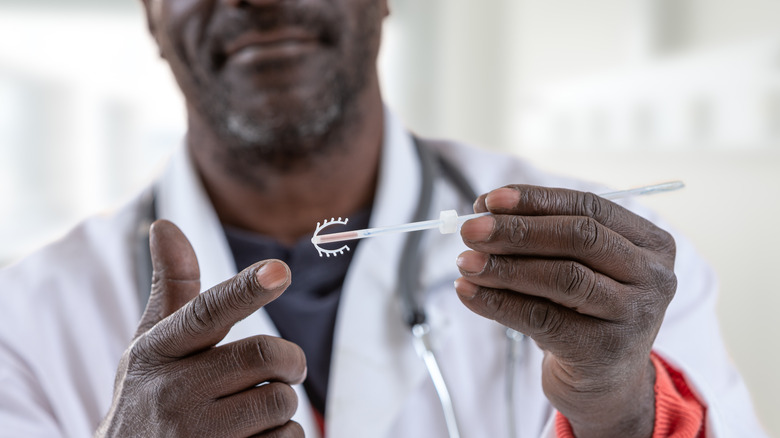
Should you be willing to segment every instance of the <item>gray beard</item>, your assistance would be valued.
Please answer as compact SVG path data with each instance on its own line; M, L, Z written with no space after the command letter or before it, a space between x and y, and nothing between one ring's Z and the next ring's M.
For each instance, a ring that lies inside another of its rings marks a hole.
M360 116L355 104L365 82L352 83L353 87L344 87L347 81L334 79L332 85L310 100L288 107L277 107L270 104L263 110L251 112L238 111L230 107L228 101L215 95L203 109L209 109L203 116L211 120L211 126L216 129L221 145L212 151L212 157L223 169L245 185L266 190L269 176L307 171L317 166L323 157L331 157L348 153L348 144L342 139L345 130L354 124Z
M309 109L312 113L310 117L298 119L295 124L288 124L275 118L250 119L245 113L228 113L223 124L225 133L233 140L230 147L240 150L256 150L256 153L270 157L279 152L280 146L287 149L285 155L299 155L303 152L308 152L307 140L324 136L336 123L342 116L343 110L335 101L318 111Z
M354 104L356 90L334 90L311 102L307 102L293 109L264 111L260 114L235 111L222 104L223 111L212 112L210 116L223 142L222 147L215 151L215 158L228 171L248 184L258 187L263 186L263 179L267 171L271 169L275 172L305 171L315 165L319 157L346 152L346 144L339 140L342 129L354 122L355 111L350 109ZM213 110L221 105L212 105Z

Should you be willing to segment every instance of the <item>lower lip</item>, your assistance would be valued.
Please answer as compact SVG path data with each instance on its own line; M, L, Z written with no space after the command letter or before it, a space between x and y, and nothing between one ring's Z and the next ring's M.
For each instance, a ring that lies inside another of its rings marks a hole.
M273 44L261 44L246 46L229 57L229 63L240 65L251 65L288 60L303 56L312 52L319 46L315 41L290 41Z

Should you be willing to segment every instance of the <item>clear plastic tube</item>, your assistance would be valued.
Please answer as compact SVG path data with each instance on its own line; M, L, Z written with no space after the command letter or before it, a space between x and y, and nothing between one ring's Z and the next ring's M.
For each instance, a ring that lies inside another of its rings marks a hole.
M396 225L325 234L319 234L323 229L334 224L346 225L349 220L340 218L328 220L318 224L311 241L319 252L320 256L341 254L345 251L350 251L347 246L332 250L323 249L318 245L360 239L395 233L403 233L438 228L442 234L449 234L457 232L461 225L469 220L489 215L489 212L458 216L456 210L445 210L440 213L439 219L408 223ZM671 181L662 183L600 194L603 198L612 200L634 196L646 195L677 190L684 187L684 183L680 181Z

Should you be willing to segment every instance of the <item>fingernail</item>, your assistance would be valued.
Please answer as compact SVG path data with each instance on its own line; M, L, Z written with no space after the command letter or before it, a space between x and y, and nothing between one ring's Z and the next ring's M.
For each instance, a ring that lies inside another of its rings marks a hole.
M289 272L287 267L285 264L278 261L270 261L262 266L256 273L256 277L259 283L264 289L271 290L276 289L285 284L289 276Z
M520 194L518 190L504 187L506 188L496 189L488 194L485 201L488 208L491 212L493 209L500 210L507 210L516 208L520 201Z
M461 229L461 235L465 240L472 241L485 241L489 238L493 231L495 223L494 217L490 216L479 217L465 222Z
M454 281L454 285L455 289L459 296L464 299L469 300L473 299L478 291L478 286L461 277Z
M488 261L489 255L487 254L475 251L466 251L457 258L456 263L463 273L474 274L482 273Z

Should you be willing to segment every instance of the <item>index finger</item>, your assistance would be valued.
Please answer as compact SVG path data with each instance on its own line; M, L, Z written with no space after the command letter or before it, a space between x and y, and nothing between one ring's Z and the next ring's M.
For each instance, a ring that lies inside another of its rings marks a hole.
M246 269L234 277L221 283L202 293L183 307L161 321L138 339L138 347L150 351L158 360L163 361L181 358L215 345L223 339L234 325L278 297L288 286L290 279L290 271L286 264L277 260L268 260L256 264Z
M475 210L485 209L496 214L535 216L551 216L555 215L572 216L585 216L593 219L623 236L636 246L657 249L664 249L671 240L669 234L644 218L617 204L592 193L560 188L550 188L528 185L510 185L495 190L479 198L475 204Z

